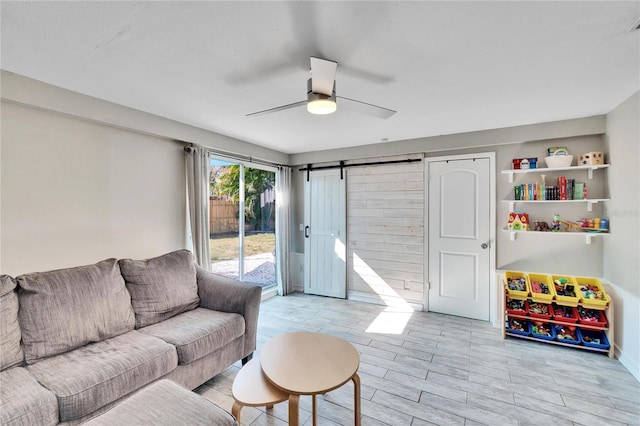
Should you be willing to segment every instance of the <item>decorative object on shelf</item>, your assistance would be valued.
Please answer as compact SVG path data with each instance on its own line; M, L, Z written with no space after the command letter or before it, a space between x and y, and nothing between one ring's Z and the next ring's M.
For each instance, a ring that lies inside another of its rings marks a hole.
M591 152L578 155L578 165L597 165L604 164L604 156L603 152Z
M548 224L547 222L543 221L535 220L534 223L534 230L537 231L543 232L547 232L551 231L551 229Z
M547 168L560 168L567 167L571 166L573 159L573 155L569 155L568 150L564 147L557 147L553 148L548 148L548 156L544 158Z
M580 220L581 229L588 232L608 232L608 227L609 221L605 218L601 218L584 218Z
M514 170L527 169L536 169L537 167L537 157L533 157L531 158L517 158L512 160L512 167Z
M554 232L560 232L560 218L559 214L555 213L554 212L552 223L551 231Z
M581 231L583 227L582 222L575 222L565 221L561 220L560 223L566 226L565 231L566 232L579 232Z
M518 231L530 231L529 219L528 214L521 211L522 210L517 210L510 213L507 226L508 226L508 229Z

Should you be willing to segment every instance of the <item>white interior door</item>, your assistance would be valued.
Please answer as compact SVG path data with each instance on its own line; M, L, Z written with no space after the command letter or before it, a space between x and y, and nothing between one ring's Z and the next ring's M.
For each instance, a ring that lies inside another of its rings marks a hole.
M304 289L305 293L342 298L346 298L346 186L339 169L310 171L309 179L305 184L305 267Z
M428 278L429 282L428 301L429 310L437 312L483 320L489 320L490 315L491 231L491 209L490 172L491 162L489 158L477 158L448 161L433 161L428 163L429 184L428 189Z

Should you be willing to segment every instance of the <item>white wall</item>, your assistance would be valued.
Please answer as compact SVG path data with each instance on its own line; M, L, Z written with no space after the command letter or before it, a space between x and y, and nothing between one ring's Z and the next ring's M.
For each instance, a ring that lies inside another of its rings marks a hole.
M365 300L383 304L412 303L421 307L424 299L424 253L425 243L424 164L420 162L405 163L349 168L347 175L347 280L350 299ZM383 159L370 159L367 161L380 161Z
M146 258L181 248L185 246L184 170L183 145L172 141L139 134L70 117L2 101L1 216L1 272L11 275L88 264L110 257Z
M287 165L290 156L267 148L50 85L12 73L1 70L2 122L0 154L0 273L15 274L93 263L108 257L144 258L185 247L185 185L183 144L174 141L194 143L230 153Z
M611 165L609 173L609 186L611 193L611 201L608 205L608 213L611 223L611 234L604 244L604 275L611 283L609 287L615 307L615 340L619 359L640 381L640 173L639 169L640 159L640 91L636 93L607 115L607 142Z

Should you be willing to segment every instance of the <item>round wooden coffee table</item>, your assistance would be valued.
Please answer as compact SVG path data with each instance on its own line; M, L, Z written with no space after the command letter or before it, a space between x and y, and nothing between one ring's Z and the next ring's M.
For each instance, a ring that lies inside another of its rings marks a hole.
M289 393L289 424L294 426L299 424L299 395L312 395L313 410L313 424L316 425L316 394L323 394L340 387L350 380L354 382L354 408L355 424L360 426L360 380L357 372L359 365L359 355L356 349L349 343L337 337L318 333L306 332L295 332L277 336L266 342L261 350L260 357L261 368L265 376L274 386Z

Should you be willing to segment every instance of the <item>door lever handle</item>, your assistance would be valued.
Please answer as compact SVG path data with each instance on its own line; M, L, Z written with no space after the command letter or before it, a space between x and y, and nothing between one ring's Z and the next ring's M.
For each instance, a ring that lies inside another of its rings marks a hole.
M304 233L305 238L309 238L309 228L310 228L309 226L305 226Z

